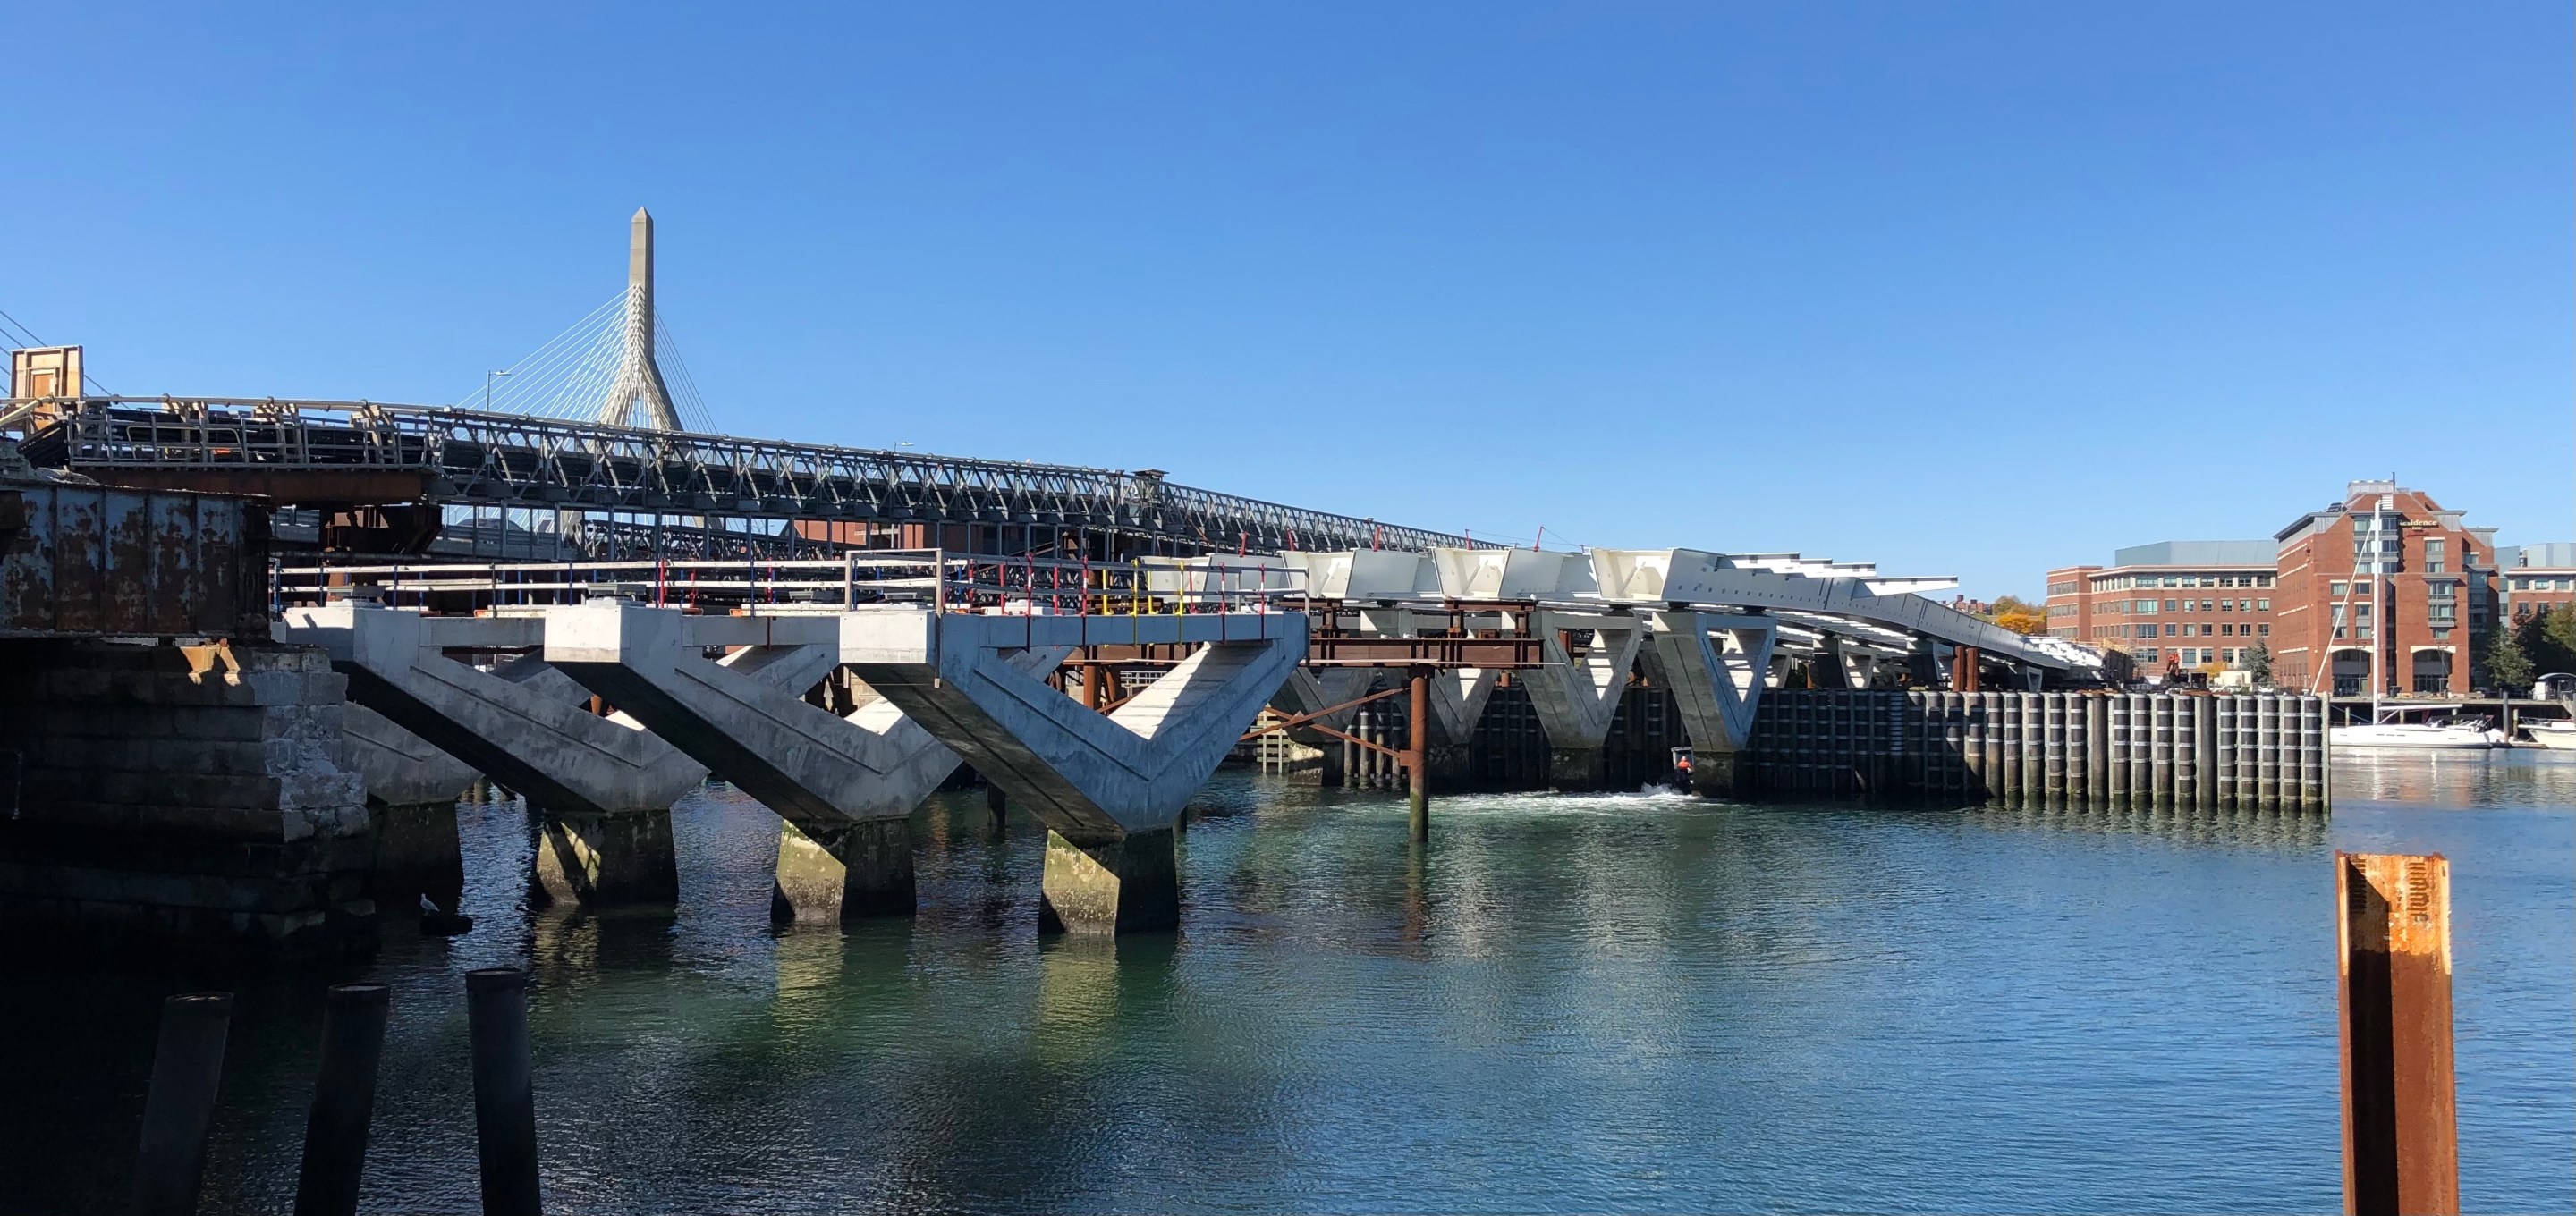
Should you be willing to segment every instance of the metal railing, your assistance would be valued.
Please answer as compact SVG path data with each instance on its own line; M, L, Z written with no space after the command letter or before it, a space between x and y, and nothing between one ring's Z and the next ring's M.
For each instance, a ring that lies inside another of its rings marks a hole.
M827 559L664 560L274 565L270 597L277 608L351 598L449 613L484 612L577 603L599 595L702 611L854 607L872 604L914 604L945 611L1013 615L1114 616L1305 612L1308 600L1303 570L1262 566L1219 566L1151 558L1112 563L972 555L933 550L853 552Z
M1201 490L1145 474L1082 467L961 458L634 428L442 407L264 399L103 397L7 404L0 415L28 435L28 459L62 468L420 473L431 501L586 512L1075 528L1145 534L1215 551L1479 548L1467 538Z

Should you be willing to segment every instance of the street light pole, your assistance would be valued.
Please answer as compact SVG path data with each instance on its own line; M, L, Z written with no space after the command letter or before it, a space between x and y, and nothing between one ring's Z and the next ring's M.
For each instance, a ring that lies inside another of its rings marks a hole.
M512 374L510 370L499 370L495 371L487 371L485 404L486 412L491 412L493 396L493 386L496 379Z

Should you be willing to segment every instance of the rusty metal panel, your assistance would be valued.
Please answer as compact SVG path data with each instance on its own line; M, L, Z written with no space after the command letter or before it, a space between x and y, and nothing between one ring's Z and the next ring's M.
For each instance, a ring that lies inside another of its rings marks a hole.
M234 637L265 632L266 517L263 506L236 498L36 480L0 485L0 636Z
M2338 986L2342 1055L2345 1210L2363 1216L2459 1213L2448 869L2445 857L2337 853L2335 857L2338 922Z

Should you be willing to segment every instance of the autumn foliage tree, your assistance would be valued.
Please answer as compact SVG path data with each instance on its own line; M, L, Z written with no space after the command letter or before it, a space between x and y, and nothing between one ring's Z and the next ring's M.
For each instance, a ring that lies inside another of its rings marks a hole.
M2047 629L2046 617L2043 609L2017 597L2006 595L1994 601L1987 619L2001 627L2027 636L2045 633Z

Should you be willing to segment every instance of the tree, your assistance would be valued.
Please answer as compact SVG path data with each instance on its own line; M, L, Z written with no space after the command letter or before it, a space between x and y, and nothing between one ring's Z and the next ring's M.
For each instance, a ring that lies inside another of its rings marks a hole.
M2244 654L2244 660L2251 682L2258 687L2268 686L2272 679L2272 662L2267 643L2259 642Z
M2508 695L2528 689L2536 674L2531 659L2518 642L2515 630L2497 630L2492 637L2485 660L2487 673L2491 681Z
M2513 632L2513 640L2538 675L2576 671L2576 606L2563 605L2522 619Z
M2046 633L2047 625L2044 609L2014 596L2007 595L1998 598L1991 606L1987 619L2001 627L2028 636Z

